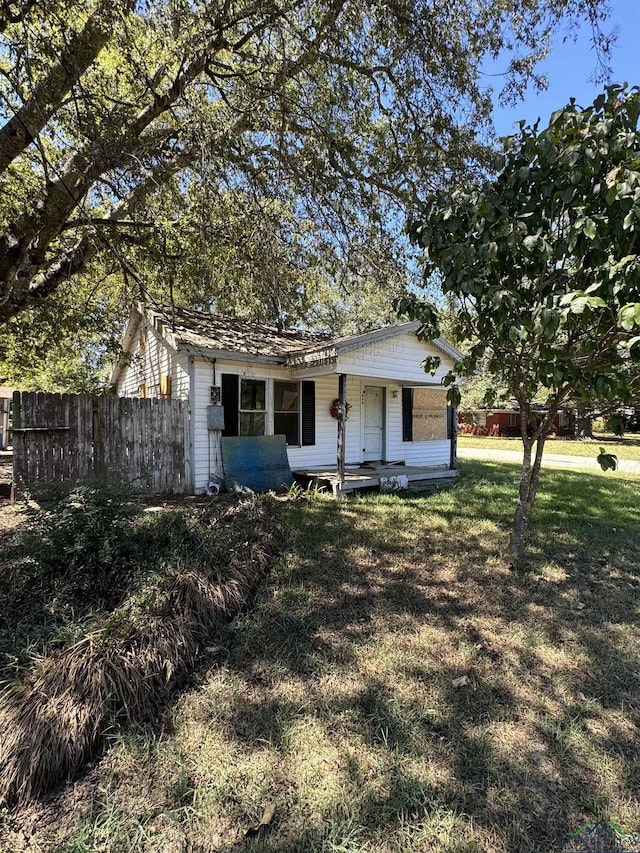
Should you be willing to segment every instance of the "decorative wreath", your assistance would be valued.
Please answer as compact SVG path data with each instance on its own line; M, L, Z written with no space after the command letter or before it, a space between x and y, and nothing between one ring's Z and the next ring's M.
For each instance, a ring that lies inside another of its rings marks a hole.
M342 405L340 399L336 397L333 401L330 407L330 413L333 418L338 419L340 418L342 409ZM346 418L347 418L352 405L346 402Z

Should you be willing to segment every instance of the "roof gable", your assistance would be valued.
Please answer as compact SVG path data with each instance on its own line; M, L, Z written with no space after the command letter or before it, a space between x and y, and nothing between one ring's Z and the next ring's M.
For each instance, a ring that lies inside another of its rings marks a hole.
M418 320L407 323L384 327L365 333L328 340L318 347L309 346L303 351L289 355L287 363L293 366L311 365L316 361L339 356L401 335L413 334L422 326ZM429 342L450 359L457 360L462 358L462 353L442 338L436 338Z

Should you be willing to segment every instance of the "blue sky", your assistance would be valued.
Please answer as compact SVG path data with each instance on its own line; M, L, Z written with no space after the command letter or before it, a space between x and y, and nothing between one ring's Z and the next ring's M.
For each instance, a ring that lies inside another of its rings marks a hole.
M506 135L514 132L513 124L524 118L529 124L535 122L539 116L542 120L541 125L545 126L552 112L568 103L570 97L575 97L580 106L588 106L603 89L604 84L595 84L591 78L596 67L596 58L590 43L591 31L587 24L578 30L576 43L569 39L563 43L561 34L556 40L549 56L539 67L548 77L549 87L545 92L537 93L530 88L524 100L514 107L493 109L497 135ZM611 17L605 25L605 31L617 28L618 36L611 55L612 77L611 82L640 85L640 0L611 0ZM491 81L497 91L500 83Z

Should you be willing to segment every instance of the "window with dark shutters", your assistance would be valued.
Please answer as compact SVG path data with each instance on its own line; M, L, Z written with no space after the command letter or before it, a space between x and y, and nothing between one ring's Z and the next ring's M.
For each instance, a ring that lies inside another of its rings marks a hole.
M315 381L301 381L301 400L302 404L301 411L301 422L302 426L301 431L302 445L305 446L315 445Z
M239 390L238 376L234 374L222 374L221 380L222 390L222 403L224 410L224 419L225 427L221 434L224 436L238 436Z
M315 381L304 381L300 383L300 411L295 411L297 404L284 405L283 391L289 391L289 398L294 384L274 381L275 408L274 413L275 434L285 434L289 445L294 446L299 443L303 446L311 446L316 444L315 427ZM237 374L221 374L221 399L224 410L225 428L222 432L222 436L237 436L243 434L264 434L264 426L259 430L247 431L246 425L239 419L248 415L255 417L259 415L264 418L262 398L248 402L249 397L243 402L240 396L240 382ZM250 390L248 384L264 386L265 380L242 380L244 397ZM294 425L286 423L283 419L297 419ZM300 443L297 436L298 422L300 426ZM248 406L255 407L255 412L251 410L244 411Z
M413 389L402 387L402 440L409 442L413 440Z

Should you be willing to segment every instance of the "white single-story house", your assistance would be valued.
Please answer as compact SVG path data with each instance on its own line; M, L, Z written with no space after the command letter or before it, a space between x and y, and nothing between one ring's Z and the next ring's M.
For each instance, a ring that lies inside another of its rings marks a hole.
M337 338L300 330L281 330L265 325L189 309L140 306L133 310L123 339L123 356L110 378L118 396L181 398L189 400L189 463L192 488L196 494L206 491L213 477L224 479L223 455L226 437L284 436L288 463L295 476L329 480L336 493L370 485L401 486L434 478L457 476L456 451L456 413L447 406L441 379L461 353L441 338L426 343L416 337L419 322L404 323L353 336ZM442 359L435 376L425 373L421 363L433 355Z

